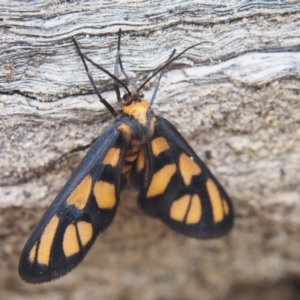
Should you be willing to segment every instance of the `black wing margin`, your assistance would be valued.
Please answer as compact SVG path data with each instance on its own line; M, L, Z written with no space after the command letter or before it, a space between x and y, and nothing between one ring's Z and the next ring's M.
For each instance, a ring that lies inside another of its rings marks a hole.
M97 235L108 227L114 217L119 200L121 168L123 162L122 137L115 124L109 128L95 141L87 154L49 208L27 242L21 255L19 266L20 276L26 281L32 283L40 283L52 280L65 274L75 267L84 257L92 245Z
M140 170L137 177L138 183L141 187L138 201L140 206L145 213L161 219L164 223L176 231L186 235L201 239L218 237L227 233L231 228L233 224L233 207L230 199L224 189L212 174L206 165L200 160L196 154L173 125L163 118L156 116L156 124L153 138L150 144L146 145L143 150L143 154L144 160L136 170Z

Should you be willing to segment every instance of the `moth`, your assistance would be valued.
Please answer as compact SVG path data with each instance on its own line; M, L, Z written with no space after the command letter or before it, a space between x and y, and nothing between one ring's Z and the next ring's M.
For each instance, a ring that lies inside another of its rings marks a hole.
M151 107L157 92L160 80L166 67L185 52L201 43L191 46L176 55L174 50L164 65L159 68L138 87L134 83L130 87L117 77L121 71L129 83L129 79L123 68L120 52L121 30L119 30L115 70L113 74L97 64L82 53L76 40L73 40L91 83L100 100L114 117L114 123L96 139L92 143L89 151L55 199L27 241L20 258L19 272L22 279L30 283L40 283L50 281L64 275L80 263L94 242L99 233L104 231L112 222L118 206L120 193L128 179L139 189L138 202L139 206L146 214L159 219L174 230L184 235L199 239L217 238L225 234L232 228L234 213L231 201L224 189L173 125L163 117L155 115ZM120 108L118 112L102 97L87 66L86 60L92 63L112 78ZM159 77L150 103L144 100L141 90L149 80L159 73ZM126 90L122 98L120 92L120 85Z

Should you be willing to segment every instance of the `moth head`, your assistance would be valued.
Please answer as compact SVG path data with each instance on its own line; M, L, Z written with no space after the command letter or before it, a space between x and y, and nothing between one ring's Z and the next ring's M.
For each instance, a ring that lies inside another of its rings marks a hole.
M142 101L143 101L143 97L144 97L143 93L135 92L131 93L125 93L123 96L122 101L122 105L127 106L133 103L138 103Z

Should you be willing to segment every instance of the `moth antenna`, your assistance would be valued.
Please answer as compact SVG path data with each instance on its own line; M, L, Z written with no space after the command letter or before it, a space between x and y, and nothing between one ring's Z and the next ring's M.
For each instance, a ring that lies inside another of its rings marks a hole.
M159 88L160 82L161 79L164 73L165 69L164 67L161 72L157 81L155 85L155 87L150 103L150 105L151 107L154 101ZM173 57L176 51L176 49L174 49L168 59L169 60Z
M121 71L124 76L126 79L127 83L131 86L132 86L136 91L138 87L137 86L134 82L132 82L127 74L124 69L121 57L120 46L121 29L119 29L118 45L117 56L118 62L118 66L120 66Z
M82 53L76 40L73 37L73 41L77 49L82 60L85 61L83 60L85 59L98 68L105 73L110 77L115 80L121 85L125 88L128 93L131 94L130 90L129 89L126 85L125 83L124 83L118 78L113 74L111 73L107 70L95 62L84 54ZM84 64L87 71L88 69L86 63L84 62Z
M76 47L82 61L85 68L86 72L93 87L101 103L103 103L113 116L116 116L117 114L113 107L104 99L96 86L96 85L93 78L91 73L88 68L84 58L86 57L82 54L82 53L76 40L73 37L73 41Z
M119 74L119 65L120 47L121 33L121 29L120 27L118 34L118 45L117 49L116 60L114 70L114 74L117 78ZM122 101L119 88L118 83L115 79L114 81L114 86L118 102L120 102Z
M187 48L181 52L176 56L172 59L166 62L163 66L159 68L148 78L147 78L137 90L138 93L140 89L141 89L157 74L182 55L187 51L201 44L206 43L214 43L214 42L206 40L199 43L193 45Z

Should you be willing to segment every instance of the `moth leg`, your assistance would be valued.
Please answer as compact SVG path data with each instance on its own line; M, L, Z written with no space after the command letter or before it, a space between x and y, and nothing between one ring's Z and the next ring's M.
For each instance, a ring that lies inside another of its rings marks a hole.
M49 165L53 167L57 162L62 160L63 159L68 155L72 153L83 151L91 147L93 144L97 139L96 137L92 142L86 145L81 145L72 149L72 150L66 153L65 153L62 155L57 159Z
M72 150L65 154L63 155L66 155L71 153L83 151L91 147L96 140L98 138L95 138L92 142L86 145L81 145L72 149Z

